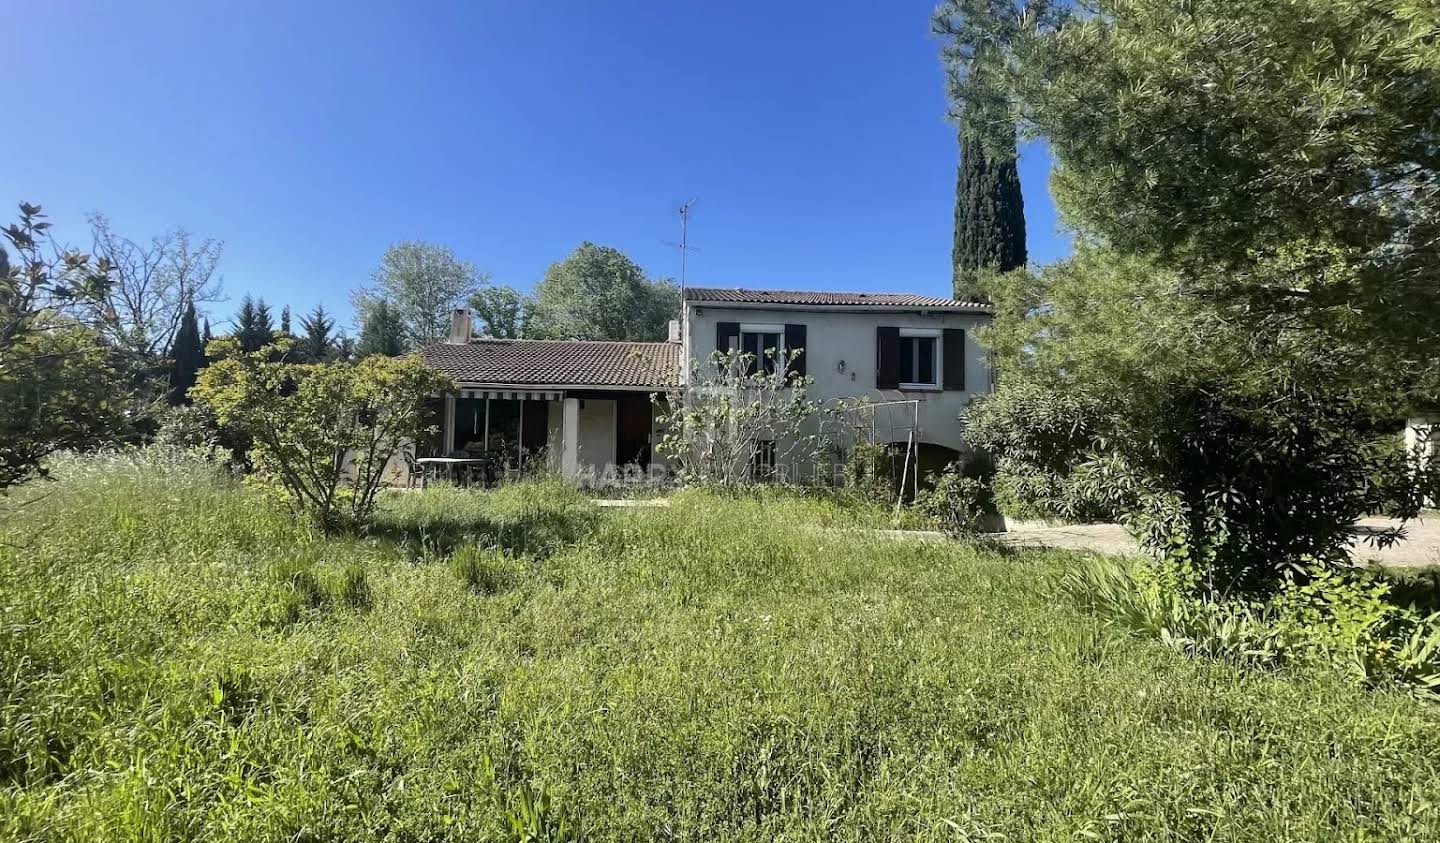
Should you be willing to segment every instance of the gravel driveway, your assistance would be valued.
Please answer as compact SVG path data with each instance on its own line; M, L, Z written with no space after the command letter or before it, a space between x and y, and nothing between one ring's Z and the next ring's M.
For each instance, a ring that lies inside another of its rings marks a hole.
M1113 524L1095 524L1046 527L1026 526L993 537L1005 543L1020 546L1043 546L1092 551L1116 555L1130 555L1140 552L1137 544L1121 526ZM1440 565L1440 513L1432 512L1408 525L1406 540L1382 550L1363 543L1353 551L1357 559L1375 560L1387 565L1414 567ZM1362 529L1379 530L1398 525L1396 521L1383 518L1365 518L1358 523Z

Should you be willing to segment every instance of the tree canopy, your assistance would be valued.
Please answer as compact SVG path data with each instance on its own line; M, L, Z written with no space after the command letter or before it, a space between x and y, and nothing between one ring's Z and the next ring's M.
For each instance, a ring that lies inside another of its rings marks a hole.
M93 212L89 217L94 255L107 261L110 283L103 295L85 305L82 318L116 348L142 359L155 359L165 354L173 345L187 306L204 306L221 300L224 291L218 271L224 243L211 239L196 240L184 228L176 228L140 242L119 234L105 215Z
M1014 129L1048 140L1056 164L1051 186L1063 218L1079 235L1075 257L1037 274L1018 273L990 281L999 312L985 338L996 350L1002 386L967 418L972 439L998 449L1002 488L1063 491L1063 506L1117 511L1160 551L1182 553L1209 589L1262 589L1303 559L1343 562L1354 519L1370 511L1414 516L1430 477L1398 450L1397 422L1415 403L1435 402L1440 336L1440 39L1433 2L1311 0L1100 0L1091 12L1044 2L957 0L944 6L938 22L951 36L952 91L978 141L990 148ZM1068 413L1069 429L1052 425Z
M242 350L248 353L258 351L275 339L275 332L269 307L263 299L256 299L247 294L243 297L234 321L234 329L232 335L239 343Z
M507 285L494 285L482 288L472 296L469 303L478 323L479 330L486 336L505 339L517 338L524 334L525 320L530 303L525 295Z
M88 447L111 440L126 423L120 397L114 387L120 376L115 364L116 352L83 318L110 293L109 261L70 250L55 250L49 236L50 224L39 206L21 203L19 220L2 230L15 255L0 262L0 494L22 482L45 474L44 459L60 449Z
M301 318L300 322L303 333L298 339L294 351L302 362L319 363L334 359L336 355L336 339L333 333L335 322L326 311L323 304L318 304L313 310Z
M1043 3L965 3L985 7L957 26L978 70L957 74L955 90L982 130L1015 124L1048 141L1057 164L1052 186L1063 216L1082 236L1180 273L1184 295L1197 296L1261 334L1309 335L1346 363L1350 383L1384 402L1401 394L1418 401L1436 393L1435 352L1440 329L1440 34L1434 2L1293 0L1102 0L1092 15L1080 15Z
M525 326L527 335L538 338L612 340L659 341L665 338L667 321L678 317L680 303L678 286L669 279L649 279L637 264L617 249L588 242L583 243L568 257L550 267L536 288Z
M423 433L423 405L426 397L454 387L449 380L414 357L398 358L371 356L352 366L340 363L302 364L278 362L261 352L233 354L206 368L193 391L198 402L214 413L219 422L254 438L253 453L257 472L269 481L295 514L309 516L319 527L329 530L363 524L371 515L390 457Z
M414 348L444 339L448 335L452 310L461 306L488 281L488 275L477 270L473 264L459 259L446 246L414 241L396 243L386 250L372 276L372 286L355 292L354 302L363 322L365 314L381 300L388 302L404 328L405 341L408 348Z
M402 355L405 351L405 331L404 326L395 310L386 299L380 299L373 302L369 308L362 314L362 327L355 354L363 358L373 355L394 357Z

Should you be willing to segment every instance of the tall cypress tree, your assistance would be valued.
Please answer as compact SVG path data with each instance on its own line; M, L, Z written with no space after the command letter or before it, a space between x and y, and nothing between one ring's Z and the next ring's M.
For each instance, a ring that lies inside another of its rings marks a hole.
M199 370L205 366L205 353L193 302L188 302L170 350L171 365L168 400L173 406L188 402L187 391L195 384Z
M977 280L980 272L987 269L1005 272L1025 266L1027 259L1023 200L1018 172L1015 139L1012 131L1007 144L987 149L983 141L962 129L960 136L960 158L957 175L952 261L954 296L962 300L985 300Z

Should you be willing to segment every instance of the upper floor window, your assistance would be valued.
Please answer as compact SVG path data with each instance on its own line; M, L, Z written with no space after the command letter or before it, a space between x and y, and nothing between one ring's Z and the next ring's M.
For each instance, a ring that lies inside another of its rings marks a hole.
M802 377L806 375L807 361L805 351L807 347L806 325L802 323L746 323L721 321L716 323L716 350L722 353L739 353L749 357L749 374L762 372L773 375L784 366L787 376Z
M899 339L899 379L901 388L936 388L940 385L939 372L939 356L940 331L924 329L901 329Z
M884 390L965 390L966 345L964 328L905 328L881 325L875 328L876 367L875 387Z
M752 358L749 362L749 374L762 373L771 374L775 373L777 361L783 360L785 326L780 324L762 324L742 323L740 327L739 342L739 350Z

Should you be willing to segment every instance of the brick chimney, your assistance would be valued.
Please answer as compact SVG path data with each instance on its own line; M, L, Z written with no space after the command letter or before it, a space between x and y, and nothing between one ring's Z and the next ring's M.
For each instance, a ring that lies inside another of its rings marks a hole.
M467 308L454 308L451 323L450 334L447 341L452 344L466 344L470 341L472 326L471 311Z

